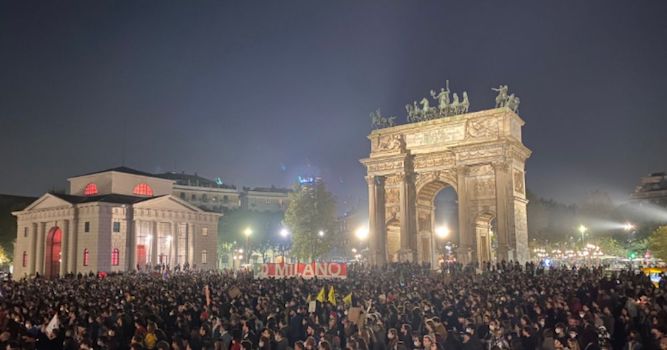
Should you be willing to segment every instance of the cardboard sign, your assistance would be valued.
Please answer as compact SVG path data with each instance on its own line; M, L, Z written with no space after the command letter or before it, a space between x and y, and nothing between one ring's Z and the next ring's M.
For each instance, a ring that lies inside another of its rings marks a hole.
M319 278L347 278L347 267L346 263L299 263L295 264L275 263L262 264L262 270L257 274L258 278L277 278L300 277L307 279L316 277Z
M234 286L228 290L228 293L229 297L233 299L241 295L242 293L240 289L238 287Z
M317 302L318 301L310 301L309 304L308 309L308 313L312 313L316 312Z
M364 321L361 319L362 313L362 308L360 307L351 307L348 311L348 313L347 318L352 322L358 325L358 326L361 325L360 321Z

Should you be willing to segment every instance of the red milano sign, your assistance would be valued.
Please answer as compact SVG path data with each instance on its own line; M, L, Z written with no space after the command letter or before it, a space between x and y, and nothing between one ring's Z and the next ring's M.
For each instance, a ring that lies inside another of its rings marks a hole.
M315 277L320 278L347 278L347 267L345 263L307 263L286 264L268 263L262 265L262 270L259 274L258 278L283 278L294 277L311 278Z

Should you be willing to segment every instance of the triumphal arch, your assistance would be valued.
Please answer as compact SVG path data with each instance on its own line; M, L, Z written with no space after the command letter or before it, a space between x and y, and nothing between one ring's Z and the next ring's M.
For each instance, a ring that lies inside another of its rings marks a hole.
M416 102L406 106L409 124L393 126L393 118L382 118L378 112L371 115L375 129L370 133L371 151L369 157L360 161L366 166L369 197L369 261L377 266L392 261L411 261L435 263L442 239L435 236L435 197L439 191L450 186L455 190L458 197L458 229L453 230L454 237L449 238L457 243L456 258L463 263L507 260L528 261L525 173L525 162L532 152L522 144L522 127L525 123L518 115L518 97L508 94L507 86L500 85L496 108L469 113L466 92L462 103L454 93L454 101L449 99L449 87L439 93L431 92L438 103L438 107L429 107L429 100L423 99L420 107Z

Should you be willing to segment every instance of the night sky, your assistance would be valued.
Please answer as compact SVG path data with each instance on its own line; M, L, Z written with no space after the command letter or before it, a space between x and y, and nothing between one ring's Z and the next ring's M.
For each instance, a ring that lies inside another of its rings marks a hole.
M469 91L472 112L493 107L495 93L489 89L503 83L521 98L520 114L525 121L524 142L534 153L527 163L527 187L538 195L573 204L595 189L607 191L615 199L624 200L640 179L650 172L667 170L667 113L667 1L528 1L522 2L358 1L117 1L0 1L0 193L38 195L48 190L65 188L66 177L122 165L125 143L125 165L149 172L186 171L240 186L289 186L298 175L321 175L336 195L341 206L366 203L365 170L358 161L369 153L370 112L378 109L405 122L404 104L429 95L429 90L443 87L448 78L453 92Z

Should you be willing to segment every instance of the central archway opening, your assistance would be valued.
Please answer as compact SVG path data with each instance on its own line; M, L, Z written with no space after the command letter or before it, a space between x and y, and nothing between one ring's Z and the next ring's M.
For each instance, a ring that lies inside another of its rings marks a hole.
M50 229L47 238L47 243L45 255L46 266L45 267L45 274L47 278L54 278L59 276L60 270L61 261L62 245L62 230L57 226Z
M418 262L423 263L430 263L434 267L438 266L446 261L455 261L459 239L458 206L458 196L455 189L450 184L436 179L418 189L417 198L417 239L416 246Z

